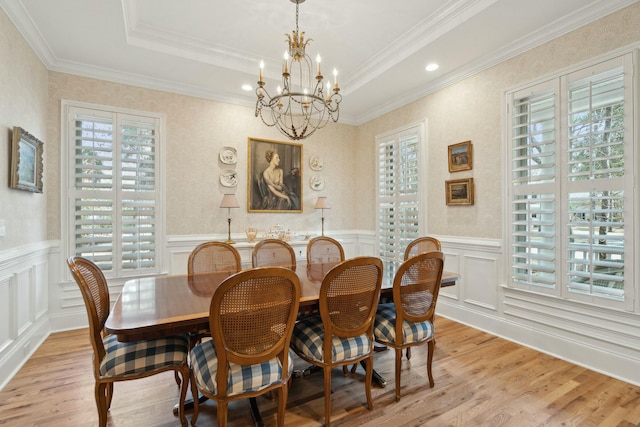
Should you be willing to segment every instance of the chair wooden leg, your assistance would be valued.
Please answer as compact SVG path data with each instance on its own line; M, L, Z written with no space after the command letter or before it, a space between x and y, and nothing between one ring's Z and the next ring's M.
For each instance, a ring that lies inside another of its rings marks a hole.
M180 386L181 382L178 372L179 371L174 371L174 377L177 385Z
M284 427L284 419L285 413L288 394L288 385L285 383L283 387L278 390L278 402L277 425L279 427Z
M372 387L373 365L373 354L371 354L366 360L365 358L366 372L365 389L368 409L371 410L373 409L372 393L371 392Z
M107 423L107 387L107 383L102 383L96 382L95 387L95 398L98 411L99 419L99 427L106 427Z
M106 402L107 410L111 409L110 408L113 396L114 384L115 383L111 382L107 384L106 393L107 393L106 398Z
M396 401L400 401L401 379L402 354L402 348L396 348L395 351L395 395Z
M325 426L328 427L330 426L331 410L331 367L324 366L324 376L325 398Z
M221 399L217 401L217 425L220 427L226 427L227 425L228 403L228 401L224 399Z
M406 350L406 354L407 360L410 360L411 356L411 347L407 347Z
M436 344L435 339L432 339L428 344L428 353L429 351L427 362L427 369L430 387L433 388L434 386L434 381L432 373L432 361L435 349Z
M181 386L179 402L178 407L178 413L181 423L182 427L187 427L187 421L185 411L185 402L187 391L190 381L189 382L190 374L190 370L189 366L185 364L180 371L181 381ZM178 370L175 371L176 376L178 376ZM197 400L197 394L196 396L194 400Z
M194 374L192 370L190 370L190 379L192 396L194 404L193 405L193 412L192 416L191 421L192 426L195 426L199 413L199 397Z

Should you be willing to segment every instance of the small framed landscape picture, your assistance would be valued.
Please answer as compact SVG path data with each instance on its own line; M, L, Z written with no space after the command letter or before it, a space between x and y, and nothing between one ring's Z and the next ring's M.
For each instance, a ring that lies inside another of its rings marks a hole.
M474 185L473 178L467 178L469 179L450 180L445 182L446 200L446 205L474 205Z
M20 127L14 127L12 134L11 167L10 184L10 188L18 189L36 193L42 193L43 155L43 143Z
M456 144L450 145L448 147L448 166L449 172L454 172L472 169L472 144L470 140Z

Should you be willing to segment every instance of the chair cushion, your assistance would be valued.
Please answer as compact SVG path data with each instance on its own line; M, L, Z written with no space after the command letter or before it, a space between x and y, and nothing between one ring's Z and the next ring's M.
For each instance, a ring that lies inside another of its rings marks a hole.
M255 365L240 365L230 362L230 367L227 387L228 397L248 392L258 391L283 379L282 368L279 358L275 357L266 362ZM217 393L216 376L218 365L218 360L215 348L212 340L208 340L194 347L191 352L191 363L198 388L214 395ZM289 356L287 379L291 376L293 369L293 354L290 349Z
M100 364L100 377L116 377L141 374L169 366L180 366L186 362L189 347L187 336L177 335L159 339L131 342L119 342L115 335L109 335L103 339L106 353Z
M310 360L324 361L323 353L324 331L324 327L320 315L305 318L297 322L294 327L291 344L295 351ZM342 338L334 336L332 339L332 362L338 362L352 360L367 354L371 353L371 339L365 334L351 338Z
M395 321L396 323L396 310L395 306L392 302L391 304L380 304L377 309L374 326L374 335L377 340L388 343L397 344L419 343L431 339L434 333L434 328L432 322L428 321L420 322L415 322L403 321L402 329L403 333L403 339L401 343L396 343Z

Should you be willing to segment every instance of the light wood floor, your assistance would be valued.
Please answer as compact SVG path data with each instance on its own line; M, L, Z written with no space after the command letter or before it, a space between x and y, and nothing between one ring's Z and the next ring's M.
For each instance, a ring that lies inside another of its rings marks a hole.
M436 324L438 342L434 359L435 388L429 388L426 376L426 346L414 348L411 362L403 361L402 398L399 403L394 400L394 352L388 351L375 354L375 368L390 381L386 388L374 388L374 411L365 408L363 370L344 376L340 369L333 373L332 422L335 426L555 426L637 426L640 421L640 388L585 369L451 321L438 317ZM93 397L92 354L86 329L52 334L0 394L0 425L19 426L77 427L97 425L97 414ZM171 372L142 380L117 383L109 418L109 426L180 426L179 421L171 412L179 394ZM290 389L285 424L289 426L320 426L323 409L323 382L321 372L295 380ZM251 426L247 401L232 403L229 415L229 426ZM258 398L266 426L275 426L275 403L267 398ZM208 402L201 406L198 426L215 425L215 403ZM305 363L297 359L295 368L305 368Z

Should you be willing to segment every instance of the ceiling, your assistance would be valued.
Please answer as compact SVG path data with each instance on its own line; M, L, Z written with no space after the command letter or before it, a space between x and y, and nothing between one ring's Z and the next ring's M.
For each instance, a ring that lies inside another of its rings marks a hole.
M281 70L282 55L286 48L285 35L295 29L295 4L288 0L52 0L0 0L1 6L49 70L57 71L254 107L256 93L242 90L242 84L257 85L260 59L265 61L264 76L268 87L276 87ZM637 0L308 0L299 6L299 28L312 40L306 50L313 59L320 52L325 77L335 66L343 97L340 122L360 124L626 6ZM425 66L433 61L441 66L436 72L425 72Z

